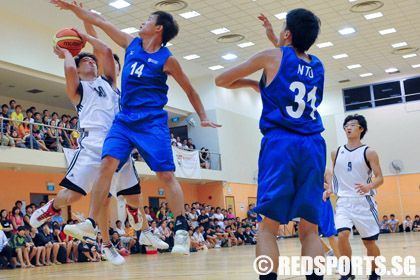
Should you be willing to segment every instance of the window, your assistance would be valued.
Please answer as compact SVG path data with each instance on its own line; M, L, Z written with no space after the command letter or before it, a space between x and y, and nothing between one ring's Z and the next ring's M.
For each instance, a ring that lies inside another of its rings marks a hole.
M418 78L414 78L408 79L403 81L405 94L405 98L406 102L415 101L420 100L420 77L416 77Z
M402 103L401 89L399 80L394 82L384 83L383 84L373 85L373 90L375 103L375 107L392 104L398 103Z
M346 112L351 111L370 108L373 108L381 106L414 101L420 101L420 77L414 77L401 81L394 81L377 84L361 86L354 88L343 89L344 106Z

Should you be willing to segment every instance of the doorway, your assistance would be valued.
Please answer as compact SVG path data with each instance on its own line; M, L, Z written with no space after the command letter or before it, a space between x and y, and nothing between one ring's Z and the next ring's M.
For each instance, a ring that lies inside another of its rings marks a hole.
M236 217L235 203L234 196L226 196L225 199L226 210L229 210L227 209L232 208L232 212L235 217Z

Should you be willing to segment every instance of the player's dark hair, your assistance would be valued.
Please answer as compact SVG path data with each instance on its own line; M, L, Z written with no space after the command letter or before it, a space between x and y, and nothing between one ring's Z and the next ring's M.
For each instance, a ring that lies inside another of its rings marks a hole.
M74 58L76 65L77 69L79 66L80 60L84 58L85 57L89 57L93 59L95 62L97 66L98 64L98 62L96 56L90 53L83 52L81 53L75 57Z
M162 45L164 46L171 40L176 37L179 31L179 27L178 24L171 14L163 11L157 11L151 14L153 15L157 15L156 25L161 25L163 26L162 39Z
M393 214L391 214L389 215L395 217L395 215Z
M9 105L11 105L12 102L16 103L16 101L12 99L12 100L9 101Z
M119 69L118 69L120 72L121 68L120 59L118 55L114 53L113 56L116 61L117 61Z
M356 114L354 115L350 115L346 117L343 124L343 128L349 121L353 120L357 120L360 126L364 129L361 135L360 139L363 139L364 136L368 130L367 123L366 119L361 115Z
M51 116L53 117L55 114L58 118L58 113L57 112L53 112Z
M30 112L32 113L32 110L31 109L27 109L26 112L26 114Z
M7 104L3 104L2 106L2 110L4 108L9 108Z
M40 113L39 112L35 112L33 116L36 117L36 115L40 115Z
M320 31L320 21L318 17L314 15L311 11L305 9L299 8L288 12L286 18L286 30L289 30L292 34L292 46L302 53L308 50L313 44L316 40Z

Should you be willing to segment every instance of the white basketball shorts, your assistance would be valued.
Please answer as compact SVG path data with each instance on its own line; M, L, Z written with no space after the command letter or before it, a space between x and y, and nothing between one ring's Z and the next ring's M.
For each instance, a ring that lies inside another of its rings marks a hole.
M74 154L73 158L69 165L65 178L61 181L60 185L66 188L80 193L86 195L91 191L94 183L99 175L100 169L103 143L107 133L103 131L90 130L82 133L81 137L78 140L78 148ZM140 188L138 175L135 169L133 160L131 158L114 174L109 192L116 196L121 195L140 194Z
M336 204L336 209L335 224L338 232L345 230L352 230L353 225L354 225L364 240L377 240L380 229L378 215L377 204L373 196L363 196L359 197L338 197Z

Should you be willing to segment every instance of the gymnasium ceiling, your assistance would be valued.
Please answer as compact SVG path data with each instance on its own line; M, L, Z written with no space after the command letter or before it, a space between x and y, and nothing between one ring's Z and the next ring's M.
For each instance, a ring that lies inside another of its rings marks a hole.
M321 33L316 43L332 42L333 46L320 48L314 45L309 52L317 56L323 61L326 71L326 86L340 85L339 81L349 80L353 82L362 83L369 79L375 78L384 79L390 76L385 70L391 68L397 68L401 74L416 75L420 68L413 68L414 65L420 66L418 49L420 45L420 0L383 0L379 1L345 0L183 0L188 6L181 10L171 12L180 25L180 33L169 48L181 63L191 78L217 74L245 60L257 52L271 46L266 38L264 29L257 18L260 12L264 13L273 24L275 31L279 32L284 20L277 19L274 15L299 7L310 9L322 20ZM153 0L127 0L131 6L118 10L108 5L112 0L84 0L84 7L96 10L120 28L137 27L155 10L155 4L163 1ZM51 26L63 26L63 21L76 19L68 12L61 12L46 1L31 1L25 0L26 8L20 11L21 15L39 24ZM243 40L233 43L219 43L215 40L220 36L238 34L245 36ZM349 12L354 4L364 9L371 9L382 4L384 5L375 11L360 13ZM19 1L8 1L2 4L2 9L16 9ZM352 27L356 29L355 33L348 35L339 35L338 30L347 27ZM195 11L202 15L188 19L183 18L178 14ZM209 31L223 27L231 31L220 35L215 35ZM381 11L382 17L366 20L364 15ZM180 6L179 0L167 0L164 7ZM238 58L228 61L220 57L228 53L236 54ZM378 31L395 28L396 32L381 36ZM251 42L255 45L241 49L237 44ZM182 58L195 53L199 58L188 61ZM207 68L216 65L223 65L224 69L213 71ZM392 44L406 42L407 46L393 49ZM348 57L336 60L332 56L346 53ZM371 77L364 78L359 75L371 72ZM359 68L349 69L347 66L360 64ZM4 82L4 75L0 75L0 83ZM415 54L408 58L402 56L408 54Z

